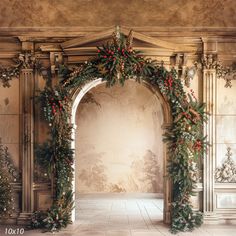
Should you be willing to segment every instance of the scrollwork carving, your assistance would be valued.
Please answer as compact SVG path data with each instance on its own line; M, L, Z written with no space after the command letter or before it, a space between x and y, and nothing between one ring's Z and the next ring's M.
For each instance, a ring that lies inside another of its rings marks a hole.
M236 65L235 61L231 66L226 67L224 66L219 62L218 61L216 69L217 77L220 78L224 79L226 83L225 82L225 87L227 88L231 88L232 86L232 80L236 80Z
M227 148L227 152L226 154L227 158L224 162L221 167L216 168L215 172L215 176L216 182L225 183L236 183L236 165L232 158L232 154L231 149L230 147Z

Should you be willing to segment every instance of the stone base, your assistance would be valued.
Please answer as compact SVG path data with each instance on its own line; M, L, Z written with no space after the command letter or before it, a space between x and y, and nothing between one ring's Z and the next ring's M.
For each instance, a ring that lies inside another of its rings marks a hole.
M20 213L20 214L17 220L17 225L30 225L31 223L31 219L32 213Z
M211 212L212 213L204 213L203 217L204 221L203 220L204 224L218 224L218 220L219 220L216 214Z
M170 212L171 211L164 211L164 223L166 224L170 224L171 223Z
M234 213L230 214L208 213L204 213L204 224L209 224L207 225L212 224L210 225L219 224L236 224L236 217Z

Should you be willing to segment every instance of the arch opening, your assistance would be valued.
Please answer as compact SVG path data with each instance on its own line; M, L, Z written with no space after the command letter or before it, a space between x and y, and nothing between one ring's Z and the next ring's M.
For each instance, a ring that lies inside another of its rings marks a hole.
M156 100L155 106L158 104L160 113L158 117L161 119L161 126L160 124L159 128L161 132L159 135L159 145L161 141L162 148L160 148L159 153L155 153L159 150L150 150L153 148L146 148L146 154L143 154L143 160L152 160L154 161L150 166L154 166L155 160L155 156L158 156L157 161L161 162L161 170L159 174L162 175L162 185L157 180L152 182L152 188L149 192L157 192L161 189L154 189L159 183L159 188L162 188L163 198L164 204L163 219L165 223L169 223L170 217L169 213L169 209L171 194L171 190L169 182L167 178L163 178L163 176L166 176L167 172L166 165L167 167L167 154L166 145L162 141L162 136L166 129L171 123L171 115L169 105L166 101L162 94L159 92L158 88L146 82L142 82L142 90L146 89L149 93L151 92L154 96ZM88 83L81 89L77 89L73 95L73 101L71 121L74 127L72 137L73 141L72 146L75 150L75 162L79 160L76 159L78 153L76 143L78 136L76 133L77 124L76 122L78 118L76 115L79 106L82 100L87 93L94 88L101 87L104 83L101 79L97 79ZM74 192L78 193L77 185L75 181L78 179L78 171L77 164L75 164L74 169L75 169L74 176L73 188ZM106 183L100 190L107 192L112 191L107 187L110 186L111 188L111 184ZM131 185L126 183L126 189L128 186L131 188L124 191L131 192L135 189L128 185ZM72 214L72 220L75 221L75 207ZM122 186L116 186L122 193ZM158 115L158 113L152 117L153 121ZM150 175L150 170L147 169L147 171ZM151 163L146 163L147 167ZM156 129L152 130L155 134ZM134 81L130 81L129 83L134 83ZM143 135L147 138L147 134ZM152 147L156 145L152 143ZM144 162L138 162L143 164L144 166ZM133 167L135 164L135 160L133 164ZM155 175L154 178L158 178ZM139 188L137 192L141 190ZM127 84L124 85L129 87ZM131 87L127 89L132 89ZM136 176L138 180L139 177ZM106 188L103 187L106 185ZM156 122L158 123L158 119ZM156 139L154 138L152 141Z

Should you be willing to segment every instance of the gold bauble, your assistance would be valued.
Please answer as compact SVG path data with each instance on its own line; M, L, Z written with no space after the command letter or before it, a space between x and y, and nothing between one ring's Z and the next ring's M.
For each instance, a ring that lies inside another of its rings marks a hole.
M192 127L190 124L187 124L185 127L186 132L187 131L191 131Z

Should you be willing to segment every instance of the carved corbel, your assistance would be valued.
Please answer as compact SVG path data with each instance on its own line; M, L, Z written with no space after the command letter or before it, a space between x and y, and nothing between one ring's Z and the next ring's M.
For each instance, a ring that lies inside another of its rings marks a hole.
M176 69L178 72L178 76L181 77L184 75L185 70L187 62L187 54L183 53L177 53L176 55L175 53L174 60L174 65Z
M188 56L186 53L178 53L173 57L172 58L172 64L178 72L178 76L184 80L185 86L189 87L190 85L190 80L195 76L196 72L197 69L195 64L192 66L187 66Z
M63 60L63 57L62 52L50 52L50 57L51 73L54 74L55 74L56 70L60 69L59 68L59 64L62 64Z

